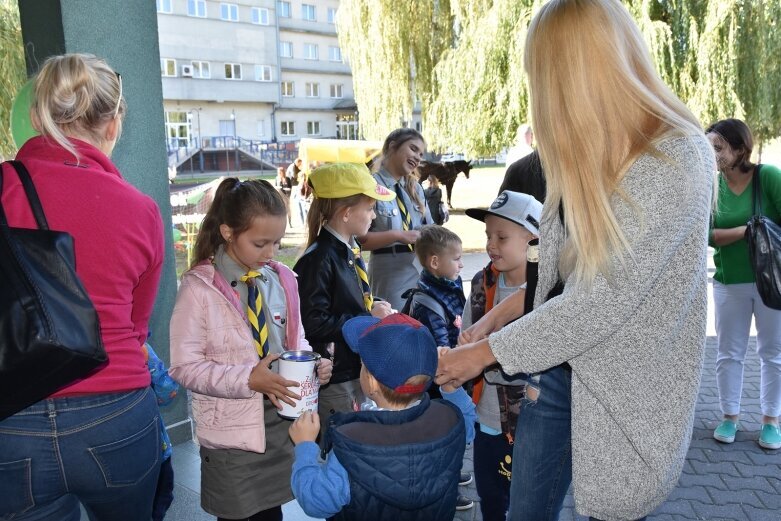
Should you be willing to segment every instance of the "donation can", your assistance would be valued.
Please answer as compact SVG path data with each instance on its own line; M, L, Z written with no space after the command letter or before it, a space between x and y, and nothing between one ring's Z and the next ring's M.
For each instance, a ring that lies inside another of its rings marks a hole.
M299 382L299 387L288 388L302 397L298 400L293 399L295 407L279 400L283 409L277 411L280 416L287 419L297 419L304 411L311 411L316 412L318 408L319 380L317 374L317 369L321 356L316 352L299 350L297 351L285 351L277 361L279 365L279 375L288 380Z

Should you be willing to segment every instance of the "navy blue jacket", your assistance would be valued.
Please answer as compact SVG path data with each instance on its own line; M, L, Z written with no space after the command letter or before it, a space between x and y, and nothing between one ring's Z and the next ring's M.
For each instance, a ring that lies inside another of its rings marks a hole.
M424 269L421 273L417 286L421 290L439 302L445 310L446 317L441 316L423 305L417 305L410 311L410 315L430 330L438 346L455 347L459 336L465 300L461 278L454 281L436 277Z
M462 413L457 406L442 400L432 401L424 394L420 405L403 411L366 411L358 413L338 413L332 416L325 445L332 444L334 453L347 471L350 483L350 503L332 519L343 520L451 521L454 517L459 474L465 449L466 435Z

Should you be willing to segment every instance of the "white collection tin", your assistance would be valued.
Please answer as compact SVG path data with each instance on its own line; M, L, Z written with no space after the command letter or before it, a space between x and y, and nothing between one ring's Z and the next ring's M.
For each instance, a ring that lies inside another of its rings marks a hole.
M305 411L317 412L318 406L319 380L317 376L317 369L321 356L313 351L285 351L278 360L279 366L279 375L288 380L299 382L300 387L288 387L292 391L301 396L300 400L293 399L295 407L279 400L283 408L277 412L282 417L288 419L296 419Z

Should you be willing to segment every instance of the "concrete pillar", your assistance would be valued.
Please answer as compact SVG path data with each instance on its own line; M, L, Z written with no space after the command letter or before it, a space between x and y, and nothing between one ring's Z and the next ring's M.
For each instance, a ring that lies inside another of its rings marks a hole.
M164 224L166 255L158 296L150 326L152 337L150 341L163 360L169 361L169 321L176 293L176 278L172 239L163 106L156 10L154 1L100 0L19 0L20 17L25 48L28 74L33 75L48 56L66 53L89 53L103 58L122 75L123 91L128 107L122 134L112 157L125 179L156 200L160 208ZM176 402L162 411L174 444L192 437L187 412L185 394L183 389Z

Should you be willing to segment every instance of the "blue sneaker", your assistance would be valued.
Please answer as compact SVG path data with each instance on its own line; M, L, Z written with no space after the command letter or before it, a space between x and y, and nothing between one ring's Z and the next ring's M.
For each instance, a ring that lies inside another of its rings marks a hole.
M734 443L736 433L739 429L739 423L728 420L723 420L721 424L714 430L713 437L718 441L725 443Z
M781 448L781 433L778 425L770 424L763 424L758 442L760 446L766 449L777 449Z

